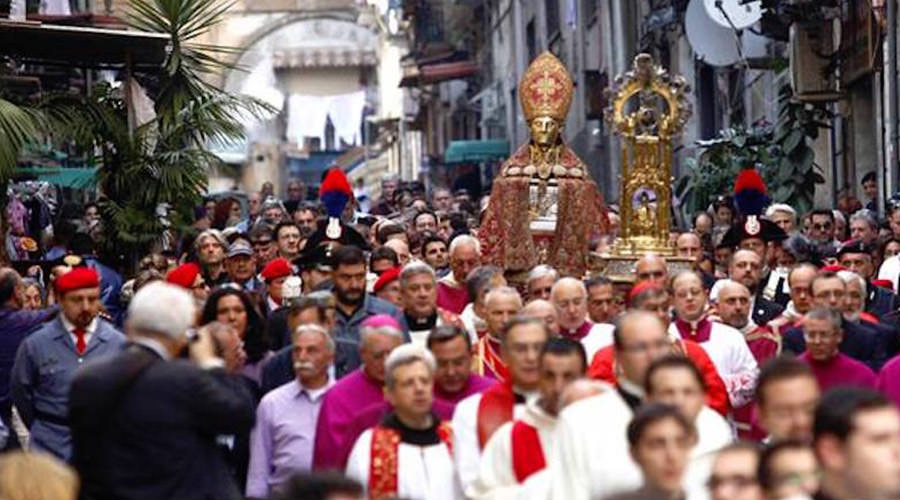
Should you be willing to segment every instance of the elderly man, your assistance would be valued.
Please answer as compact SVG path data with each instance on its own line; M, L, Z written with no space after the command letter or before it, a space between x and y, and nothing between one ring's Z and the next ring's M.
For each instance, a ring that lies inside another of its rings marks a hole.
M473 344L483 337L487 330L485 300L487 293L490 289L508 285L502 269L496 266L480 266L472 270L466 278L466 287L472 299L471 303L467 305L460 317L472 340Z
M867 245L874 245L878 237L879 227L876 215L870 211L862 208L851 215L849 221L850 235L853 240L861 241Z
M295 379L265 395L259 403L255 427L251 434L251 447L246 490L246 497L254 499L264 499L281 486L295 473L311 470L316 427L323 398L333 383L328 374L328 370L333 361L335 348L333 340L325 329L315 324L299 326L293 333L293 344L292 348Z
M668 277L668 270L666 261L663 257L655 255L646 255L637 261L635 265L636 282L648 281L664 285Z
M559 317L556 307L549 301L537 299L529 302L521 309L520 316L538 319L542 320L551 332L551 336L560 336Z
M448 422L442 421L432 412L433 398L432 390L436 363L430 352L418 345L405 345L394 350L385 360L385 395L394 408L377 426L364 432L357 440L351 452L346 469L346 475L366 485L368 498L377 499L396 496L400 497L455 500L461 497L452 455L453 433Z
M729 279L720 281L716 307L716 314L721 322L736 329L742 333L758 364L780 354L781 350L781 336L778 330L779 323L757 325L750 317L750 312L752 300L749 289L743 284L734 280Z
M797 214L795 209L788 204L775 203L766 208L765 217L784 231L784 233L789 234L793 233L797 228Z
M240 494L223 459L214 435L240 435L249 433L253 423L253 400L245 383L225 370L226 362L216 354L218 348L206 327L199 330L194 341L188 342L187 331L196 316L194 301L186 292L171 285L157 282L140 289L130 303L126 328L132 343L126 348L86 365L78 371L72 384L69 415L74 447L74 464L81 477L81 493L84 498L121 498L144 499L171 498L240 498ZM177 359L186 346L191 361Z
M254 292L262 289L262 284L255 278L256 270L256 266L251 245L247 240L241 239L236 239L229 248L225 264L225 266L229 281L235 283L247 292Z
M728 270L729 278L742 284L752 293L751 305L752 319L756 324L763 325L777 317L783 312L784 308L776 302L765 299L760 289L760 278L764 264L759 255L755 252L748 250L738 250L733 254Z
M308 238L316 231L318 226L317 223L319 216L319 209L315 204L308 202L298 204L298 207L294 210L292 219L300 230L301 236L303 239Z
M248 217L237 224L236 228L239 233L247 234L257 221L261 212L262 196L259 192L254 191L247 194L248 212Z
M671 289L676 317L669 327L670 335L697 342L704 348L717 369L726 386L732 406L739 406L749 401L753 390L758 369L757 364L741 333L729 326L711 321L706 316L707 297L700 278L694 271L683 271L671 279Z
M328 392L323 399L315 433L315 442L313 458L315 469L343 469L347 451L352 442L348 443L348 434L351 430L351 424L361 410L384 401L383 383L384 379L384 360L392 350L404 342L404 337L399 323L388 315L375 315L365 320L361 326L359 352L363 363L361 367L338 381Z
M450 189L443 187L437 187L432 192L432 207L439 212L450 212L452 208L453 198Z
M548 481L527 486L525 481L546 469L546 458L552 449L557 416L561 408L560 399L567 386L584 375L586 364L583 347L577 342L563 338L550 338L541 352L540 367L539 398L527 405L521 418L503 424L488 441L483 451L479 476L468 495L472 499L503 499L538 495L536 488L547 487ZM538 480L532 479L531 484Z
M224 283L227 279L224 264L226 254L227 244L223 236L218 230L212 229L208 229L197 236L194 246L206 283L213 287Z
M791 327L798 326L798 323L802 317L812 307L813 301L811 289L811 284L818 272L817 267L809 263L801 263L792 269L788 275L788 283L790 290L790 301L785 308L783 316L789 323L780 328L783 333Z
M670 344L664 324L652 313L641 311L629 311L620 318L615 334L616 358L620 373L614 390L573 403L560 413L556 430L555 443L547 461L552 486L550 498L554 500L585 500L604 497L636 489L642 485L641 472L632 460L627 459L629 446L626 437L626 429L644 396L643 382L646 378L646 372L652 361L670 352Z
M822 471L821 488L814 498L838 500L899 498L900 494L900 455L897 451L900 446L900 415L896 406L882 395L874 391L855 388L840 388L827 393L816 411L813 441L813 446Z
M192 262L187 262L169 271L166 277L166 282L180 287L188 291L194 299L198 307L202 307L208 297L210 292L210 288L203 275L200 266Z
M866 280L865 308L868 313L892 323L897 324L896 312L900 307L900 296L888 289L872 285L870 281L875 273L873 258L874 247L859 240L853 240L842 245L838 251L838 257L840 265L856 273Z
M797 358L811 366L820 388L823 392L840 385L850 385L871 388L875 389L876 379L874 372L866 365L847 356L839 351L838 347L844 336L842 317L840 311L819 307L808 312L803 321L803 331L806 344L806 351Z
M550 300L552 286L559 280L559 273L551 267L546 265L537 265L528 275L526 280L527 300L533 300L537 299Z
M888 357L890 349L896 340L885 335L886 330L876 330L867 327L861 323L844 320L842 328L845 333L839 345L839 350L850 357L866 364L874 370L878 370ZM818 273L812 281L810 286L813 306L830 308L840 311L845 307L846 295L846 284L835 272L823 271ZM783 348L798 355L806 351L806 343L802 328L796 327L783 332Z
M592 359L595 353L600 349L612 344L612 333L614 326L607 324L595 324L587 318L588 301L587 290L583 282L574 278L567 277L561 279L554 284L549 298L556 308L559 320L560 333L563 337L581 342L585 348L588 359Z
M100 278L92 268L80 267L58 277L55 287L62 314L55 320L45 324L25 338L18 350L11 374L11 391L13 403L31 433L31 447L44 450L64 460L71 457L71 437L67 418L70 386L76 370L85 362L115 353L125 344L125 337L109 323L98 317L100 309Z
M429 334L433 328L445 325L463 326L458 316L437 306L437 300L436 277L433 269L428 265L422 262L416 261L404 267L399 276L401 300L403 307L403 319L404 329L408 331L412 342L418 345L425 346Z
M466 278L471 271L481 263L481 251L480 242L475 238L469 235L460 235L453 239L449 248L451 272L438 282L438 298L437 302L439 306L456 314L461 314L470 300L465 283Z
M485 295L485 320L487 324L487 330L483 337L479 340L475 348L477 360L476 370L479 374L493 378L504 383L508 378L507 368L503 359L500 355L503 333L510 322L519 312L522 308L521 298L515 289L505 286L492 289Z
M676 255L679 257L687 258L695 260L701 256L702 250L701 239L696 233L690 232L687 232L680 234L676 240Z
M585 280L585 284L588 294L588 313L590 320L596 323L612 323L620 312L616 297L614 285L607 277L597 275Z
M270 261L277 257L278 251L274 239L273 228L267 223L260 221L253 225L248 235L253 249L253 253L255 261L257 267L257 271L261 271Z
M462 400L476 393L480 393L494 385L496 381L488 377L481 376L472 372L472 354L471 341L466 331L458 326L445 325L433 328L427 337L427 346L436 359L435 384L434 390L436 398L448 403L454 407Z
M526 403L538 397L538 387L540 379L539 363L541 351L550 335L542 321L518 318L511 321L502 337L502 360L508 371L509 382L495 385L483 393L468 397L458 404L453 416L454 445L453 449L456 466L464 491L468 491L479 476L481 453L491 436L504 423L521 417Z

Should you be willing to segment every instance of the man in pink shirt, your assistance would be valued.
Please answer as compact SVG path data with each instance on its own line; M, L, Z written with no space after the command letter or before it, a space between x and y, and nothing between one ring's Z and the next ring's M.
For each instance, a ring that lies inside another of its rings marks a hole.
M810 365L822 391L838 386L844 386L849 385L870 388L876 388L876 377L874 373L868 366L841 353L838 348L843 338L842 320L840 311L822 307L816 307L808 312L802 322L803 331L806 344L806 351L799 356L800 360Z

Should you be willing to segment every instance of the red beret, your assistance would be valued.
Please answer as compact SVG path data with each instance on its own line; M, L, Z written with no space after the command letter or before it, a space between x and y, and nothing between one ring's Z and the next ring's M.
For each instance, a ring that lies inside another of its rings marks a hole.
M100 279L98 273L93 269L89 267L77 267L59 277L56 281L56 289L59 294L64 294L71 291L87 288L95 288L100 286Z
M377 293L389 284L394 281L398 279L401 271L401 267L393 267L383 272L379 277L374 284L373 289L374 293Z
M199 266L196 263L190 262L181 265L171 270L166 277L166 281L169 283L174 284L186 289L191 289L193 286L197 276L199 275L201 271Z
M276 258L267 264L264 268L261 273L262 278L267 281L271 281L271 280L292 275L293 271L289 262L283 258Z
M847 268L843 266L839 265L828 265L821 268L822 273L823 272L827 272L836 273L838 272L847 270Z
M627 296L627 302L629 307L631 306L634 298L638 295L644 292L651 290L662 291L663 287L657 283L645 280L635 284L629 292Z

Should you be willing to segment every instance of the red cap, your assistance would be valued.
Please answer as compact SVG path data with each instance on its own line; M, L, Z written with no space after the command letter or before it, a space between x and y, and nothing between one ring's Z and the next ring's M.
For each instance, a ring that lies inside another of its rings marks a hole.
M662 291L663 287L657 283L645 280L635 284L629 292L627 296L627 300L629 307L630 307L634 298L638 295L649 290L653 290Z
M292 269L290 264L285 258L276 258L268 263L264 268L261 273L262 278L268 282L275 279L292 275Z
M871 283L876 286L888 289L889 290L893 290L893 283L889 280L881 279L877 279L879 280L872 280Z
M71 291L87 288L97 288L100 284L100 279L98 273L93 269L89 267L77 267L59 277L56 281L56 291L61 295Z
M192 288L197 277L201 271L199 266L196 263L190 262L181 265L171 270L166 277L166 282L188 289Z
M376 294L389 284L394 281L398 279L401 271L401 267L394 267L387 270L382 273L374 284L373 290Z
M824 272L836 273L838 272L847 270L847 268L843 266L839 265L828 265L821 268L821 271Z

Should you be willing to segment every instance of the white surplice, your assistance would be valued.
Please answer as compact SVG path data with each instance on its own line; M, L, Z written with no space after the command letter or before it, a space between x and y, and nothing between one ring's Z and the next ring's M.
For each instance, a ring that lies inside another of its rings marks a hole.
M478 410L482 395L478 393L468 397L459 402L454 411L452 422L454 441L453 451L456 468L463 490L468 491L479 476L480 471L481 451L478 440L477 424ZM526 404L514 404L513 419L519 419L524 413ZM525 394L526 402L537 398L537 393Z
M689 465L685 474L684 485L688 500L706 500L710 499L707 483L710 475L713 460L720 449L734 441L734 431L729 423L717 412L708 407L704 406L695 421L695 426L698 436L698 441L691 453Z
M711 322L711 330L709 340L699 343L706 352L718 372L726 387L732 407L738 407L752 401L758 374L758 365L743 335L733 327L716 322ZM682 338L674 322L669 325L668 334L673 338Z
M397 490L397 497L413 500L457 500L463 496L458 482L452 457L447 445L443 442L427 446L419 446L401 442L398 446L397 471L398 475ZM346 475L368 487L371 458L372 429L368 429L358 438L349 457L346 469Z
M614 343L614 325L606 323L595 323L588 334L581 341L586 353L587 364L590 365L596 352Z
M522 484L518 483L513 466L512 432L513 422L507 422L496 431L486 444L481 457L480 472L478 478L466 492L466 497L475 500L504 500L516 498L536 498L543 496L533 490L539 483L534 480ZM546 461L552 448L557 418L543 410L536 399L534 402L527 404L520 419L537 430L540 443ZM538 474L536 471L529 479Z

